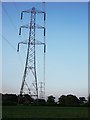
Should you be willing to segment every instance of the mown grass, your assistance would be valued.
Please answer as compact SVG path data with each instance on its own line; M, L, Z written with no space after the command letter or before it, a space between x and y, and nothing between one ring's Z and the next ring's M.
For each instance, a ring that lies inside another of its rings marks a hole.
M50 107L44 106L3 106L2 113L3 113L2 116L4 118L87 118L88 116L88 108L86 107L58 107L50 106L52 107L48 106Z

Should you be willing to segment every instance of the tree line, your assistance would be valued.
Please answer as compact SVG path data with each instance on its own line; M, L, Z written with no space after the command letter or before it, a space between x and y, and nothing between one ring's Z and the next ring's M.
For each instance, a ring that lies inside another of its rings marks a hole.
M2 105L19 105L17 104L30 105L28 104L33 105L37 105L52 106L90 106L90 96L89 94L88 99L87 101L85 97L81 97L77 98L76 96L71 94L67 95L62 95L59 97L57 102L55 101L55 97L52 95L48 96L47 99L48 100L43 99L39 99L37 100L33 99L30 95L26 94L23 96L22 97L21 95L22 99L21 98L19 102L19 98L20 96L15 94L0 94L2 97Z

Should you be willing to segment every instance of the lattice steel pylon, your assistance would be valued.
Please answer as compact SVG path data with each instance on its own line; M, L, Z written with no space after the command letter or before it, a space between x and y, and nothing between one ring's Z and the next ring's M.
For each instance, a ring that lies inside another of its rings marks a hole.
M43 14L43 20L45 23L46 17L46 13L44 11L36 10L36 8L34 7L30 10L26 10L21 12L21 21L23 17L23 13L29 13L31 14L30 23L30 24L20 26L19 35L21 35L21 30L22 28L26 28L29 29L29 37L28 41L22 41L18 43L18 47L17 50L19 53L19 45L22 44L26 44L28 45L27 52L25 67L23 76L22 83L20 91L20 96L24 95L26 91L24 89L26 86L28 93L28 95L29 93L31 97L36 97L37 100L38 98L38 83L36 69L36 45L43 45L44 47L44 54L46 51L46 45L43 39L43 42L39 41L36 40L36 31L37 27L39 29L43 29L44 33L44 39L45 37L45 33L46 31L45 26L40 26L36 24L36 17L38 13L41 14ZM29 73L30 73L29 77L32 73L33 77L33 83L32 81L31 85L28 85L27 81L27 77Z
M40 82L40 84L39 82L40 86L39 89L40 87L39 92L39 99L45 99L45 95L44 97L45 94L44 91L45 93L44 88L45 90L45 86L44 82Z

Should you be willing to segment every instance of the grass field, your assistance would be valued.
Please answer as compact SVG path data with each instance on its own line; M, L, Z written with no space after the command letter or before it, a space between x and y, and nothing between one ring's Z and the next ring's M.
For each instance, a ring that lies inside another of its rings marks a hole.
M86 107L54 107L50 106L52 107L42 106L3 106L2 113L3 111L3 118L87 118L88 116L88 108Z

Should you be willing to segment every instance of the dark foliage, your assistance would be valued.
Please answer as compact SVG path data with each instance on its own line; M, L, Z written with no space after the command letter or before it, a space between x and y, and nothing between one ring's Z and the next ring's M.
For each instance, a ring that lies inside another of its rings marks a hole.
M86 97L79 97L80 106L81 105L83 105L88 101L84 98Z
M52 105L56 105L57 103L55 101L55 96L54 98L51 94L51 96L48 96L47 103L48 107L50 105L51 106Z
M30 95L26 94L24 96L20 96L22 95L18 96L18 103L21 104L27 105L30 104L34 103L34 100Z
M16 94L3 94L2 97L2 104L5 105L17 105L18 101L18 98Z
M88 100L88 105L90 108L90 95L89 93Z
M59 101L59 105L64 106L74 106L79 105L79 100L76 96L72 95L66 95L68 96L62 95L59 99L58 103Z
M90 96L89 94L88 101L84 98L86 97L79 97L79 99L74 95L66 95L68 96L64 95L60 96L57 103L56 101L55 103L55 97L53 95L49 96L48 97L47 101L44 100L46 99L39 99L37 100L36 98L36 100L31 97L31 96L27 94L23 96L20 96L15 94L0 94L0 96L2 95L2 105L15 105L19 104L26 105L32 105L47 106L87 106L89 105L90 107Z

